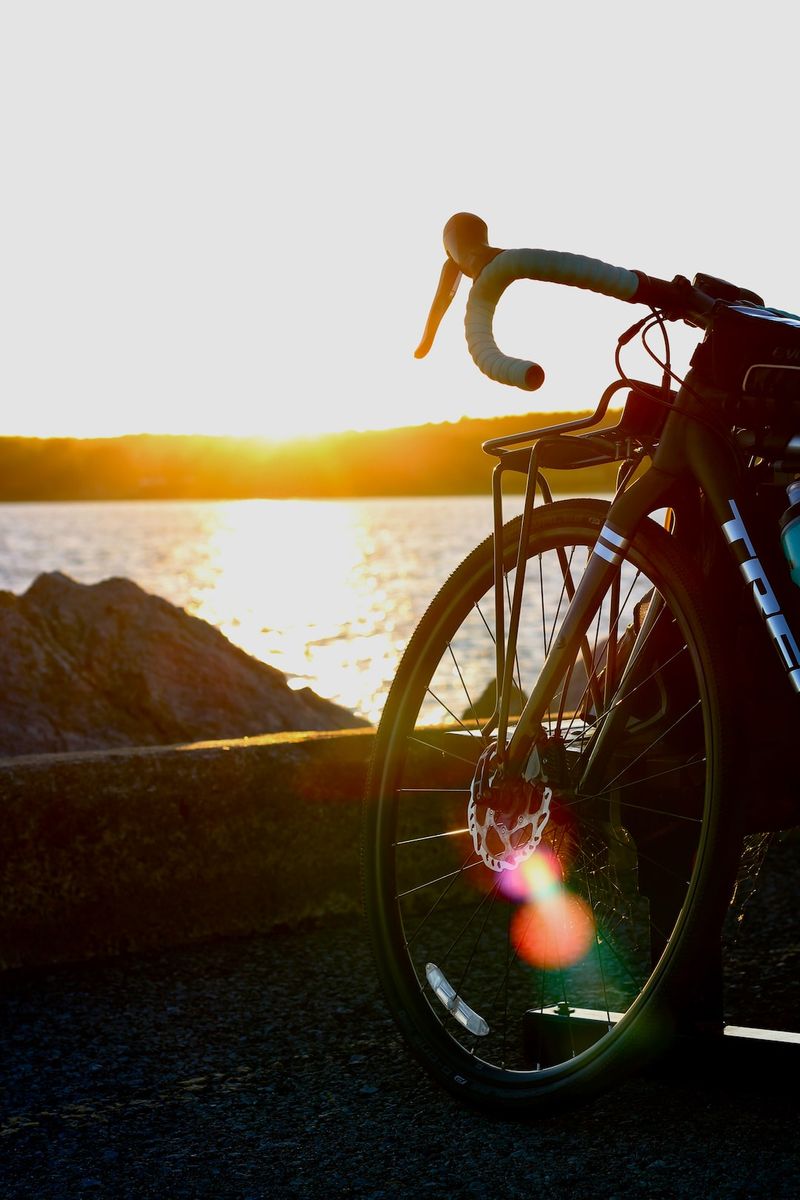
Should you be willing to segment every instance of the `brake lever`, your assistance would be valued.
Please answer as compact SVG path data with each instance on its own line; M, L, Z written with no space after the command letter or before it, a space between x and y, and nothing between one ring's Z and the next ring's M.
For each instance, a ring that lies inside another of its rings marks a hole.
M414 357L418 359L426 356L433 344L437 330L457 290L463 273L449 257L443 265L434 299L428 316L422 338L414 353Z

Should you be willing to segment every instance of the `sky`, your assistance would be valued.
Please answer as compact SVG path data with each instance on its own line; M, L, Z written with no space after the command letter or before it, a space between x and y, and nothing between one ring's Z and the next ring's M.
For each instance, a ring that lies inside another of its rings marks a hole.
M492 244L572 250L662 277L708 271L757 290L779 308L800 308L796 49L784 3L562 3L407 0L402 4L180 0L0 1L0 435L105 436L142 432L287 436L591 406L613 374L614 340L642 311L569 289L522 282L506 294L494 328L502 349L543 364L547 382L535 396L491 383L474 369L463 342L464 283L426 360L413 359L443 260L441 229L453 211L472 210L487 220ZM678 366L697 338L678 327L672 344ZM625 360L631 372L654 376L634 347Z

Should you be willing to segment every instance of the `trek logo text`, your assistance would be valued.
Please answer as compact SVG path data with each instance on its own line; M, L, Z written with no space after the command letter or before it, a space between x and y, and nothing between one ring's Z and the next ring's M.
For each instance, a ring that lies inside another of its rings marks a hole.
M738 551L746 556L741 559L739 565L746 582L753 585L752 593L756 604L765 619L767 629L780 655L795 690L800 692L800 651L756 552L736 504L732 499L728 503L734 517L722 525L724 535L731 546L741 543L743 548Z

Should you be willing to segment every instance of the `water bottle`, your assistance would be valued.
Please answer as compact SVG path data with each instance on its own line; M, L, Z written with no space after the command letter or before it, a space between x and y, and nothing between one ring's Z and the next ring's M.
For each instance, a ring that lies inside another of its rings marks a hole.
M787 486L787 495L789 502L789 507L782 515L780 519L781 541L784 554L791 568L791 578L796 585L800 586L800 479L796 479Z

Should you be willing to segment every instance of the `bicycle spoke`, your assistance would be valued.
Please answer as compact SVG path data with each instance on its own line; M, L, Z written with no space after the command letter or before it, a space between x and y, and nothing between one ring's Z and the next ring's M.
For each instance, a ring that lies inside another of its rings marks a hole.
M443 755L451 759L462 762L474 769L475 762L465 757L434 743L428 742L418 737L409 736L408 741L421 746L439 755Z
M465 828L451 830L419 837L399 840L393 843L394 846L416 845L425 842L437 841L445 838L449 838L470 833L466 826Z
M604 791L609 790L615 786L620 778L647 754L692 713L699 708L700 702L699 699L643 750L634 758L613 778L605 784Z
M461 728L471 737L475 738L480 736L465 725L462 719L458 718L446 704L428 687L427 691L431 698L439 704L457 724Z
M477 724L478 720L476 711L465 682L457 660L452 648L452 644L448 642L448 650L457 673L467 701L468 707L471 712L474 719Z
M438 883L458 877L466 871L482 865L481 859L476 859L475 861L455 870L440 876L431 879L407 889L396 893L396 900L402 900L408 896L436 885Z

